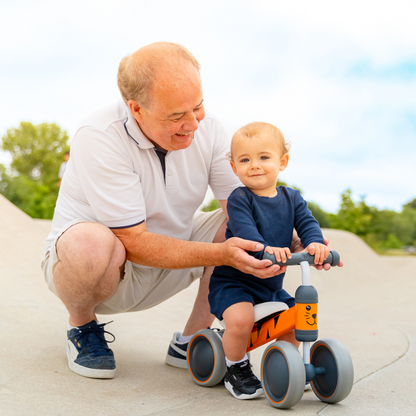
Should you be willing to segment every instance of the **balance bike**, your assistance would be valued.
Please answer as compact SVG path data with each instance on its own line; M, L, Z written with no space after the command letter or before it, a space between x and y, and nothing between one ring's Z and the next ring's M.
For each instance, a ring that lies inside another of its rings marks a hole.
M306 253L292 253L292 258L283 263L276 263L281 266L301 265L302 274L302 285L298 287L295 296L295 306L290 308L283 302L268 302L254 306L255 322L248 341L247 352L276 339L288 332L294 330L296 339L303 343L303 359L298 349L293 344L283 341L272 342L264 352L261 362L261 378L266 398L274 408L290 408L300 401L304 393L305 383L309 382L315 395L322 401L328 403L336 403L346 398L352 389L354 374L353 365L349 352L343 344L335 339L325 338L318 340L317 315L318 293L310 283L310 264L314 264L314 257ZM224 330L206 329L196 333L189 343L187 356L188 368L194 381L199 385L207 387L215 386L222 381L226 371L225 356L222 345L222 335ZM339 254L332 250L324 263L328 263L336 267L340 260ZM263 258L276 262L274 256L266 252ZM314 342L311 348L310 342Z

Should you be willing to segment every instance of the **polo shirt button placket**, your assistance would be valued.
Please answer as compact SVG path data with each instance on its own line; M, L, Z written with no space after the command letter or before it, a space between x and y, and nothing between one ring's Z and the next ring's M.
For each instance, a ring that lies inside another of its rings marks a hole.
M172 186L172 177L173 173L172 170L168 169L166 172L167 176L166 177L166 187L168 188Z

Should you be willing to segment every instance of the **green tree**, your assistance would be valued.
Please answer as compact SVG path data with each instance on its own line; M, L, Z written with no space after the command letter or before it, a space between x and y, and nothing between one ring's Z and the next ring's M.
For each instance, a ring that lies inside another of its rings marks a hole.
M27 122L21 122L18 128L9 129L2 138L1 148L5 151L11 153L12 161L8 169L0 164L0 192L13 203L33 218L43 218L48 219L52 218L58 192L58 173L65 151L69 150L67 133L56 124L44 123L37 125Z
M378 210L375 208L371 208L372 218L368 225L367 231L366 235L363 235L364 240L375 250L381 250L386 247L382 244L389 239L389 235L395 235L397 229L395 226L395 224L398 220L400 214L394 211L390 210Z
M337 214L330 214L329 217L331 228L346 230L361 236L365 236L369 231L369 226L373 217L370 207L367 206L363 197L361 199L358 203L354 202L351 196L352 192L349 188L341 196L341 203L340 208Z
M382 246L382 248L387 249L399 249L403 246L402 242L398 239L396 235L392 233L390 233L385 241L383 241Z
M412 200L407 203L403 206L404 210L406 208L411 208L415 210L416 210L416 198Z
M402 212L398 215L397 220L394 224L394 233L398 238L404 245L414 245L416 240L416 209L412 209L410 205L406 204Z
M329 214L322 209L317 203L312 202L308 202L308 207L311 211L313 215L318 222L321 228L330 228L330 225Z
M213 199L206 205L200 209L204 212L210 212L220 208L220 205L218 201L219 200Z

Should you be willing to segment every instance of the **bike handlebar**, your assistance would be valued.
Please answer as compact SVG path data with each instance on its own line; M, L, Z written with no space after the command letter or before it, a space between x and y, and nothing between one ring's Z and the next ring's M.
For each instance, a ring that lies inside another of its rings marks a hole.
M272 264L276 264L280 266L285 266L298 265L302 262L305 261L312 265L315 265L314 260L315 256L310 254L306 252L298 253L291 253L291 259L286 259L286 263L280 262L276 262L275 255L269 253L265 251L263 255L263 259L266 259L272 261ZM326 260L324 260L323 265L328 263L333 267L338 265L340 261L340 257L339 253L334 250L331 250Z

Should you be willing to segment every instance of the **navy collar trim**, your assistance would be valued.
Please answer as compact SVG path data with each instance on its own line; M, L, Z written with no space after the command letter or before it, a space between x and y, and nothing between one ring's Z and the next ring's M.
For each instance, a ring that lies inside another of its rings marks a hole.
M126 125L128 121L128 119L127 119L124 124L124 127L127 134L139 147L140 145L141 144L137 141L135 139L129 132L127 128L127 125Z

